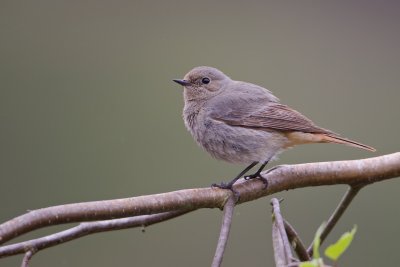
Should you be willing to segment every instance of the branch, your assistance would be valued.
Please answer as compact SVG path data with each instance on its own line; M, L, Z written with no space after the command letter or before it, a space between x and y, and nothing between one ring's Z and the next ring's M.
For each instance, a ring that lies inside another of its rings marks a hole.
M134 217L101 221L82 223L77 226L51 235L14 244L0 247L0 258L3 257L26 253L25 259L29 253L32 253L29 258L33 256L33 252L37 252L46 248L58 245L88 235L101 232L138 227L143 227L168 220L187 213L192 210L187 210L185 211L173 211L151 215L145 215Z
M222 262L223 256L227 243L231 226L232 218L235 204L236 200L235 194L231 194L233 195L229 198L224 207L223 220L220 232L220 234L215 254L211 267L218 267L220 266Z
M295 230L291 225L290 223L285 220L284 219L284 224L286 232L291 243L298 256L300 261L308 261L312 260L306 249L304 244L299 236Z
M286 256L282 238L277 224L276 221L273 221L272 226L272 240L273 244L274 256L276 267L284 267L288 266L287 262L286 261Z
M198 189L189 189L166 193L112 200L98 201L61 205L35 210L10 220L0 225L0 244L4 243L25 233L47 226L75 222L103 220L153 214L179 210L193 210L201 208L222 208L230 196L231 191L214 188L200 188ZM257 179L246 181L241 180L233 189L241 195L238 203L251 201L267 195L286 190L310 186L341 184L355 185L360 184L368 184L400 176L400 152L383 156L359 160L313 163L285 166L263 176L268 179L268 188L264 189L264 183Z
M29 263L32 257L36 252L35 250L30 250L26 252L21 264L21 267L29 267Z
M285 229L284 222L280 210L279 200L274 197L271 201L273 208L273 224L277 226L272 230L278 232L273 234L274 249L275 253L275 260L277 260L277 257L283 257L276 262L276 266L280 266L283 262L285 267L292 262L293 257L292 253L287 234Z
M360 190L364 185L360 184L362 185L352 186L351 186L342 199L335 210L330 217L320 236L320 244L321 246L323 242L337 223L354 198ZM311 257L313 254L313 242L312 242L307 250L308 253Z

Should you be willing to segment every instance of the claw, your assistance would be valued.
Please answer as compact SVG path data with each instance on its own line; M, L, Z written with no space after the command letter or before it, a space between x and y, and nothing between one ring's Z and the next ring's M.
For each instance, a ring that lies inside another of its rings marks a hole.
M277 165L279 166L275 166L267 170L263 173L265 175L270 173L271 172L283 167L285 167L285 165ZM265 178L260 174L259 173L258 177L265 185L264 189L266 189L268 186L268 180Z
M260 177L260 174L255 173L255 174L245 176L244 178L245 180L249 180L254 179Z
M228 183L221 182L220 184L214 183L210 186L212 187L216 187L222 189L230 189L230 190L232 189L232 185L226 184Z
M268 180L265 178L259 173L255 173L244 177L245 180L249 180L253 179L258 178L263 182L265 186L264 188L265 190L268 186ZM267 174L269 171L268 169Z
M235 197L238 201L240 198L240 193L233 189L233 184L221 182L220 184L213 183L211 186L212 187L214 187L222 189L227 189L231 191L235 196Z

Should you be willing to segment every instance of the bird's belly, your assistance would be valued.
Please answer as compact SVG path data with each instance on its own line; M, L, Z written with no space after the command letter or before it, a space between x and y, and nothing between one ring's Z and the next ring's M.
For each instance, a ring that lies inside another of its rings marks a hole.
M201 133L199 136L195 136L195 138L202 147L215 158L227 161L233 163L244 163L248 164L252 162L264 162L269 160L281 151L287 141L286 137L276 132L270 132L263 130L252 129L228 125L224 123L215 121L209 122L208 123L199 128Z

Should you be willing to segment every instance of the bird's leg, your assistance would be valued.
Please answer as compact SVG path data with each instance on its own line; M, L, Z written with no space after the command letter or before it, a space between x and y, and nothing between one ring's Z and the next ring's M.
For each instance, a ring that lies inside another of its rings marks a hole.
M256 178L262 178L262 176L260 175L262 171L268 163L268 161L264 163L263 163L257 171L256 173L249 175L245 176L244 179L247 180L253 179Z
M265 189L268 185L268 183L267 179L266 179L262 176L261 175L262 170L263 170L268 163L268 161L266 161L266 162L262 164L258 170L257 169L256 173L249 175L244 177L245 180L248 180L256 178L260 178L265 185ZM273 169L272 167L271 171Z
M232 189L232 187L236 181L240 178L252 168L259 163L257 162L253 162L242 171L233 179L228 183L221 182L223 183L219 184L212 184L212 187L217 187L223 189L229 189L233 191L235 193Z

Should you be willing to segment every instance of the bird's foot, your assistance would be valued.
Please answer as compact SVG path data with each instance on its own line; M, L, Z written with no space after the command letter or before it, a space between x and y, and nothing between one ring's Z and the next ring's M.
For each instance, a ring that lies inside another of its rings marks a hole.
M227 189L232 190L232 184L223 182L219 183L221 184L214 183L210 186L212 187L216 187L222 189Z
M262 173L260 172L256 172L256 173L249 175L245 176L244 178L245 180L249 180L253 179L258 178L265 184L265 190L268 186L268 180L260 174ZM274 171L280 168L285 167L285 165L277 165L279 166L275 166L267 170L262 174L265 175L266 175L273 171Z
M249 180L257 178L261 178L263 177L259 174L261 173L255 173L250 175L244 176L245 181L246 180Z
M222 182L220 184L214 183L210 186L213 187L214 187L222 189L227 189L231 191L232 191L232 192L237 200L241 197L240 196L239 192L237 192L237 191L233 189L233 184L232 182L228 183Z
M256 179L254 178L259 178L264 184L265 185L264 188L265 190L268 186L268 180L261 175L262 174L258 172L250 175L245 176L244 179L247 180Z

